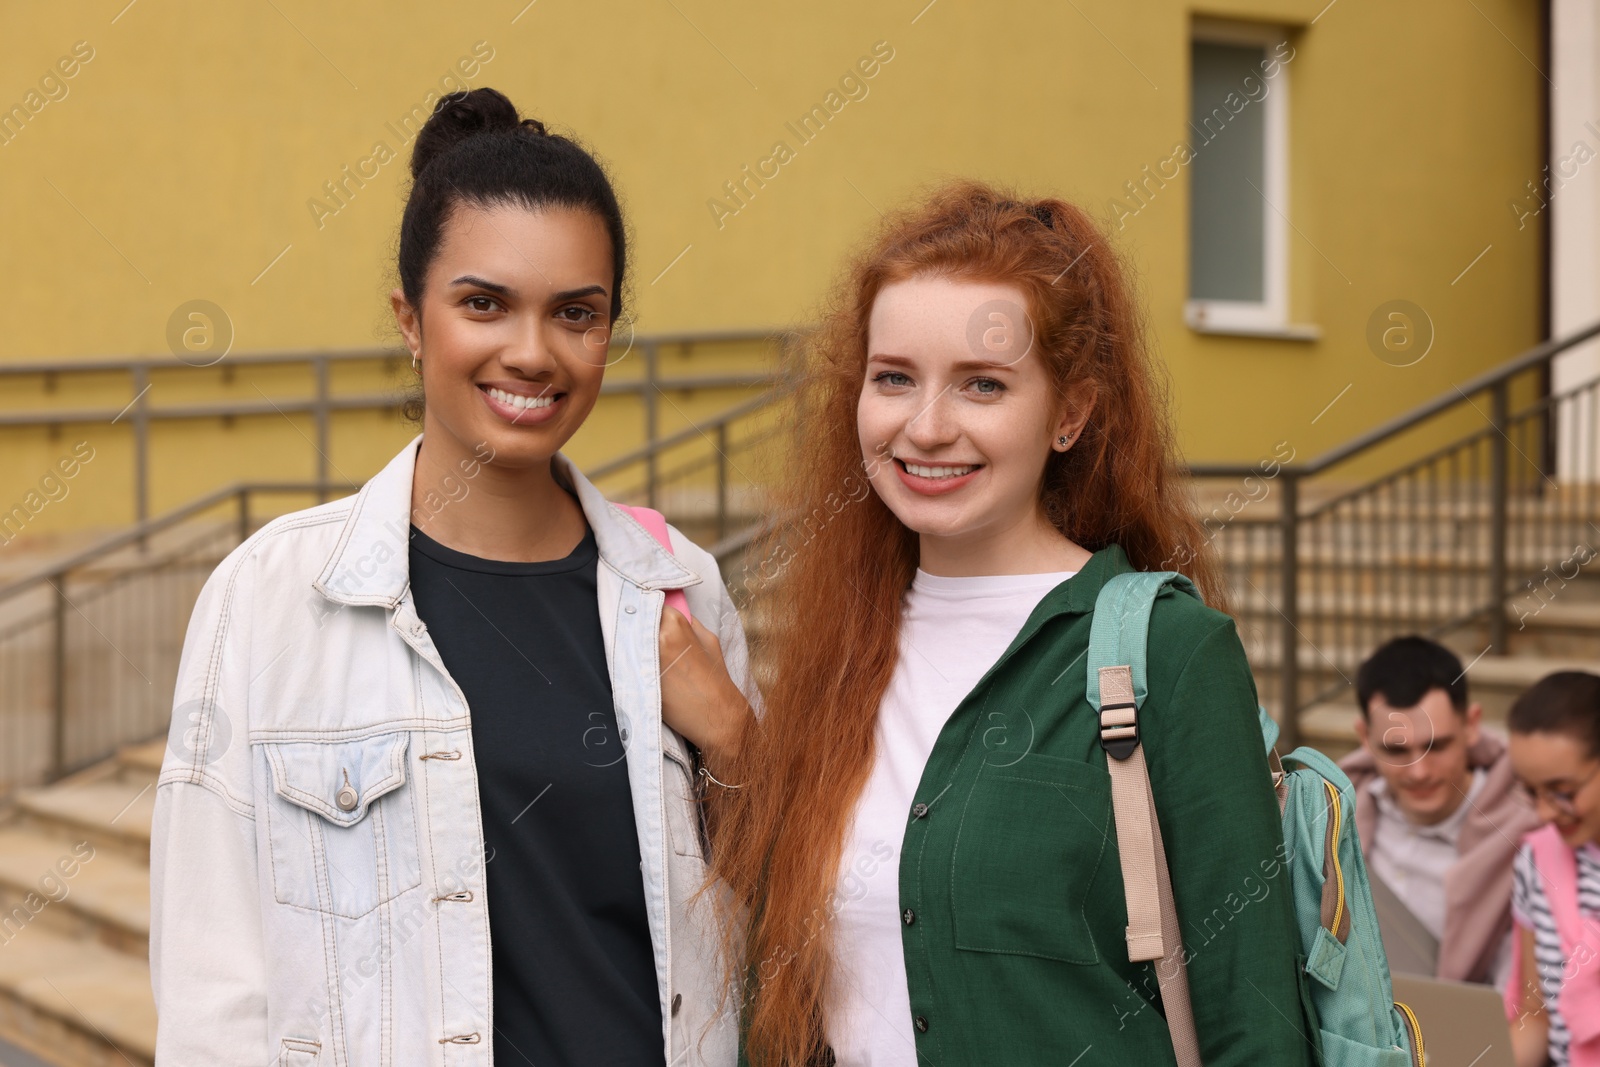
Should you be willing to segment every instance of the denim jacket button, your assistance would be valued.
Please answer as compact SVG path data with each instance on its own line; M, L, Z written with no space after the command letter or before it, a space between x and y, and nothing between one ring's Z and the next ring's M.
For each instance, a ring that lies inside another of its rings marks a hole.
M624 607L624 611L629 614L633 614L636 613L636 607L632 605L628 605Z
M351 786L347 785L340 789L336 795L335 802L339 809L346 812L352 811L357 807L358 799L356 791Z

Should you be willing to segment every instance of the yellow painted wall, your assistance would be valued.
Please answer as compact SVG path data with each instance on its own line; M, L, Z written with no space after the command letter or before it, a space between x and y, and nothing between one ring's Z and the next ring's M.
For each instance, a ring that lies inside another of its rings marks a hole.
M1186 137L1189 23L1196 13L1290 25L1292 317L1323 329L1316 343L1200 336L1183 325L1188 200L1183 175L1158 193L1116 236L1138 273L1154 344L1170 369L1183 446L1192 460L1257 460L1286 439L1306 458L1539 340L1542 259L1538 223L1521 230L1507 204L1541 168L1540 5L1534 0L1410 0L1402 4L1315 0L980 3L974 0L756 5L713 0L611 3L347 4L100 0L74 5L8 5L0 38L0 110L22 102L75 46L92 56L0 150L0 361L166 353L168 315L188 299L215 301L234 323L233 352L369 347L394 341L386 303L409 145L401 119L459 81L458 61L480 59L472 84L501 88L526 112L575 131L611 164L633 224L637 328L644 333L805 323L847 251L886 208L943 176L972 175L1078 199L1109 219L1124 185ZM152 510L158 513L234 477L304 478L315 470L308 417L160 426L153 443ZM130 437L124 424L0 431L0 509L7 508L80 439L97 449L65 498L39 513L30 533L115 525L131 517ZM160 376L151 402L304 394L309 380L285 370L213 369ZM1438 331L1432 353L1412 368L1388 367L1366 348L1365 323L1375 306L1400 297L1424 306ZM118 406L130 399L125 379L0 380L0 408ZM392 416L340 416L331 460L347 476L363 479L412 432ZM638 444L638 401L607 399L572 451L588 463ZM875 50L888 61L809 144L787 129ZM784 140L794 156L732 215L709 204ZM333 213L323 186L371 157L380 142L397 154ZM663 407L663 429L715 411L737 396L700 394ZM400 388L404 378L371 369L338 385L353 392ZM697 374L729 362L704 351L676 366Z

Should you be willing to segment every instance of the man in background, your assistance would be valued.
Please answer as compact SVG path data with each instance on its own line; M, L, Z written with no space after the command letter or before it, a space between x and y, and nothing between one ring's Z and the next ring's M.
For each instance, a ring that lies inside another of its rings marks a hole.
M1482 706L1470 702L1462 662L1445 647L1417 635L1384 643L1359 669L1356 688L1361 714L1355 729L1362 746L1340 762L1357 790L1356 821L1393 969L1450 980L1503 985L1510 953L1512 865L1521 836L1539 821L1516 784L1504 741L1481 729Z

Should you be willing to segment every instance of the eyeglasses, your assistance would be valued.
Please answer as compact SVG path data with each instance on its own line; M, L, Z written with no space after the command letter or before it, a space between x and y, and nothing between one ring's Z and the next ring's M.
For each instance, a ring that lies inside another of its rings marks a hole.
M1575 817L1579 814L1576 809L1575 802L1579 793L1600 774L1600 766L1596 768L1575 784L1559 789L1553 789L1547 786L1531 786L1526 783L1519 783L1522 790L1532 803L1537 804L1542 796L1555 810L1568 817Z

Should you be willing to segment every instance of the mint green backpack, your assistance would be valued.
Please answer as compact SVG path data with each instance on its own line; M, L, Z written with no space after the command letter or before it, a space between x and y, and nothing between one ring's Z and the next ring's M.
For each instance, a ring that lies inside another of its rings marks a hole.
M1313 748L1300 747L1279 761L1273 748L1279 729L1262 708L1258 711L1283 820L1287 875L1291 880L1300 944L1320 1038L1322 1062L1329 1067L1423 1067L1425 1060L1421 1030L1411 1009L1395 1001L1353 816L1356 796L1349 780L1333 761ZM1137 723L1138 708L1146 696L1146 640L1152 605L1167 589L1200 598L1191 581L1174 571L1122 573L1108 581L1097 598L1088 653L1088 701L1100 714L1102 747L1106 750L1129 922L1127 936L1131 961L1154 961L1178 1067L1202 1067L1190 1004L1179 923Z

